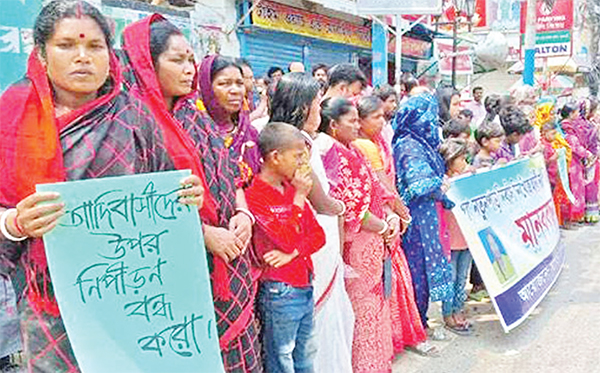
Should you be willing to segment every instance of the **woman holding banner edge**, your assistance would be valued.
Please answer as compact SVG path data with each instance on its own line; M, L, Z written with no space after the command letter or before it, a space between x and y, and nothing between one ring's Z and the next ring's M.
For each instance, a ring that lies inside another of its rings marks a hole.
M253 217L247 209L243 190L236 186L236 177L239 173L237 161L231 156L197 92L193 90L198 81L192 49L180 30L157 13L128 26L123 33L125 57L131 70L126 72L127 86L146 103L160 124L171 123L179 128L192 144L197 159L201 161L208 183L208 199L220 202L202 216L204 233L208 256L222 357L227 372L261 372L260 350L258 344L258 335L253 308L255 289L252 273L249 247L252 231Z
M55 227L65 211L57 193L35 193L35 184L169 170L189 160L184 157L178 160L172 159L164 143L165 138L154 120L140 102L122 91L120 67L111 47L112 39L107 21L97 9L83 1L52 1L43 8L35 22L34 31L35 47L29 58L26 79L10 87L0 98L0 111L15 113L9 118L3 117L0 132L3 139L0 149L0 272L13 274L18 294L23 294L18 305L24 337L24 356L28 371L49 372L79 372L54 296L41 237ZM198 173L182 180L182 184L193 186L178 192L184 204L201 205L203 200L203 173Z

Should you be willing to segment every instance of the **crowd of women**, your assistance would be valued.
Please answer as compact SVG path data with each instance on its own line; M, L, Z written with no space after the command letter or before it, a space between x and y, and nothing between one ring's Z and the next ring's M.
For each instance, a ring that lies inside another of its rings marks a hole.
M55 193L35 193L37 183L105 177L175 169L192 169L193 176L181 182L195 186L181 191L183 202L200 206L222 357L227 372L263 372L260 341L260 320L254 309L261 264L252 252L252 215L247 207L244 191L261 168L257 129L250 118L255 109L247 78L249 64L217 55L206 57L197 65L189 42L175 26L156 14L128 26L123 33L123 50L114 52L109 24L98 10L84 1L52 1L43 8L34 25L35 47L28 61L26 78L9 88L0 99L1 124L0 165L0 277L6 305L0 314L15 316L0 326L5 343L0 343L0 354L21 348L27 370L45 372L77 372L78 368L55 301L41 237L54 228L65 210ZM309 199L326 236L326 245L313 256L315 313L315 372L391 372L393 357L408 348L427 357L438 353L428 340L427 312L430 302L444 301L444 319L450 330L467 335L473 328L462 312L466 272L471 264L470 257L453 253L467 248L463 244L454 245L458 233L444 210L453 206L444 194L450 186L448 177L463 171L454 161L488 155L500 163L537 151L545 153L559 211L565 222L598 221L598 139L597 100L589 99L576 106L567 103L560 111L562 119L557 126L554 100L542 98L537 106L489 95L488 116L474 133L479 145L470 144L471 126L467 110L460 111L459 94L450 87L433 92L406 80L405 97L397 110L397 93L388 86L367 94L365 76L354 66L342 65L330 68L327 86L304 73L288 73L270 85L266 112L270 121L289 123L303 132L307 142L306 166L310 168L313 181ZM569 165L569 186L577 200L567 199L555 166L557 150L564 147ZM499 136L505 153L489 144ZM19 298L16 311L7 300ZM449 140L442 144L442 127Z

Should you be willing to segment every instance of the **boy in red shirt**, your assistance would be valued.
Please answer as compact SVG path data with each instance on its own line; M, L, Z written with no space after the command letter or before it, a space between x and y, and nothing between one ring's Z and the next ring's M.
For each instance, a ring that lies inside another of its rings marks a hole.
M264 262L259 293L259 310L263 325L262 338L266 371L272 373L313 372L313 362L316 348L312 340L314 307L313 290L311 283L313 270L311 255L325 245L325 236L307 200L312 184L309 170L304 167L306 144L301 132L293 126L283 123L270 123L260 132L259 145L264 162L260 173L246 191L246 197L249 209L257 219L253 236L255 252Z

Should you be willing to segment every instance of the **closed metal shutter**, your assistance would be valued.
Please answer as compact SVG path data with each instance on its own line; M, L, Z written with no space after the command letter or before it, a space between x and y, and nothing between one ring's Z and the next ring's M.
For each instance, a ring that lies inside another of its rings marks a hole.
M340 44L327 42L315 39L311 39L309 43L308 52L308 61L311 68L317 64L325 64L329 67L342 63L348 63L352 62L352 57L353 53L357 53L359 49L351 46Z
M286 72L290 62L303 62L306 66L307 72L310 73L312 66L321 63L331 66L341 63L352 63L354 57L370 56L371 51L347 45L329 42L288 33L252 28L248 28L238 34L241 45L241 55L251 63L256 78L265 76L269 68L273 66L281 67Z
M271 31L263 31L256 28L239 34L239 38L241 43L241 55L251 63L255 77L259 78L266 75L269 68L273 66L277 66L287 72L288 67L291 62L301 62L304 60L303 56L304 38L296 35Z

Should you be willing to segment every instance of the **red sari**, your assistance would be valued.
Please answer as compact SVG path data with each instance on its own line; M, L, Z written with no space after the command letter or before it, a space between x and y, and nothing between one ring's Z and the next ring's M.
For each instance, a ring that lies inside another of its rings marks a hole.
M397 354L402 352L406 346L414 346L426 340L426 333L423 327L416 303L414 297L414 291L412 283L412 279L404 251L401 246L401 239L399 238L390 245L393 271L392 273L396 291L392 295L390 302L391 307L394 353ZM379 150L383 165L383 170L391 185L395 185L395 171L392 152L386 140L380 134L372 140ZM406 220L410 217L410 213L407 207L401 202L395 202L395 210L399 210L401 218Z
M207 224L227 228L231 217L235 215L236 197L235 176L238 172L236 162L231 162L231 157L211 120L195 92L178 99L171 114L166 106L152 62L149 44L150 37L149 33L151 22L165 20L161 15L155 14L128 26L124 31L124 48L133 71L128 72L128 79L132 90L147 104L165 132L171 134L170 138L173 144L182 144L184 151L180 151L175 159L181 160L177 167L194 169L194 173L202 175L205 188L205 203L201 211L202 221ZM256 289L251 270L250 257L251 250L247 250L245 254L228 263L208 252L208 258L222 358L227 372L261 372L261 367L258 334L253 306Z
M12 114L0 116L0 135L3 140L0 144L0 206L13 207L25 197L35 192L35 184L142 173L173 169L173 164L166 151L161 132L156 123L142 103L120 90L122 81L119 65L115 56L111 55L110 76L98 93L98 98L78 109L56 118L52 92L46 71L38 58L38 51L34 49L29 58L26 79L10 87L0 98L0 112ZM54 298L43 243L40 239L30 239L17 243L0 240L0 271L16 270L15 287L22 296L18 305L24 337L24 354L28 370L39 372L77 372L78 368Z
M390 311L390 301L385 297L383 278L383 261L390 256L381 235L361 229L362 221L368 211L381 218L385 218L383 206L392 200L373 174L367 160L354 148L348 148L335 140L332 146L323 157L326 172L331 185L330 193L334 198L342 200L347 207L345 223L345 240L343 254L344 262L354 270L346 277L346 286L355 314L355 325L352 358L353 372L391 372L393 355L392 334L392 323Z
M420 343L425 341L427 337L426 332L423 326L415 300L411 273L403 250L401 246L401 240L399 237L392 245L392 255L393 273L396 285L396 292L392 293L391 303L393 330L394 353L399 353L403 351L406 346L415 346ZM390 147L383 137L379 136L374 141L380 150L384 165L384 170L392 185L395 185L396 175L393 160L393 155ZM396 209L401 211L400 218L408 220L410 212L407 206L402 202L397 204Z

